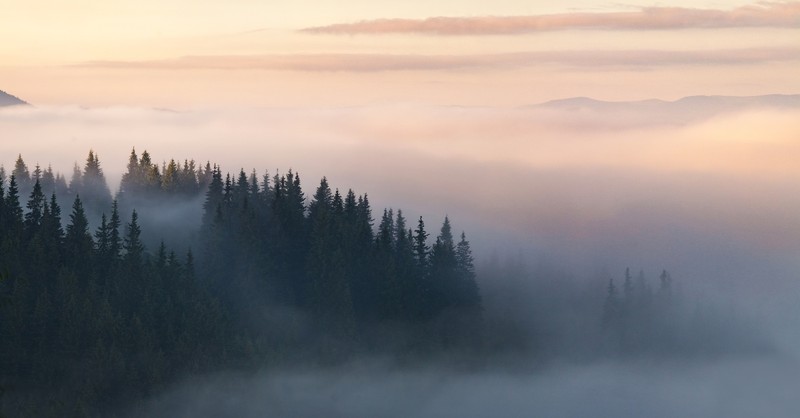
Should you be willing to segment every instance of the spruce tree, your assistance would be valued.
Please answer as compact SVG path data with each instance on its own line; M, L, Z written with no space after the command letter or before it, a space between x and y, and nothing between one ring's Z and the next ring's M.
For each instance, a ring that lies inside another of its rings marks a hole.
M43 193L48 196L56 192L56 178L51 166L48 167L42 174L41 180L40 180Z
M68 187L69 193L75 196L81 194L83 190L82 179L82 173L79 166L76 161L73 166L73 173Z
M19 191L16 180L16 176L12 174L9 180L9 186L5 198L5 203L10 222L22 223L23 219L23 214L19 199Z
M459 296L458 305L467 308L480 308L481 303L479 290L476 281L476 275L474 265L474 261L469 243L466 239L466 234L462 231L459 243L457 244L455 255L457 273L459 280Z
M70 221L67 226L65 240L65 253L67 264L72 267L72 271L77 275L80 283L87 283L91 265L94 243L89 231L89 226L81 200L80 196L76 196L72 208L72 212L70 215Z
M132 197L141 191L143 180L142 170L141 170L135 148L131 150L127 166L127 170L123 175L120 184L119 194L120 198L125 198Z
M14 171L12 171L12 175L16 180L17 186L19 190L20 195L24 196L28 194L32 188L33 182L31 178L29 170L22 157L20 153L15 163Z
M108 226L109 240L109 255L113 260L117 260L120 256L122 249L122 239L120 235L121 220L120 219L117 200L112 201L112 208L111 215Z
M43 193L39 179L37 178L34 185L26 206L27 206L28 211L24 216L24 220L26 228L28 231L29 236L33 236L37 231L42 221L44 207L47 203Z
M132 213L130 222L127 226L126 234L124 240L125 255L124 259L129 269L134 272L138 272L141 268L143 260L144 250L144 246L141 241L141 229L138 223L138 215L135 209Z
M424 275L428 267L428 257L430 249L427 243L427 240L429 235L425 230L425 225L422 216L419 216L418 225L414 237L414 253L417 263L420 275Z

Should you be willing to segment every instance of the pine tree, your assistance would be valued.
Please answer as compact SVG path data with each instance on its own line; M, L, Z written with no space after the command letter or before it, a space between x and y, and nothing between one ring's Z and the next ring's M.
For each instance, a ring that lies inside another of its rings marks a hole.
M83 189L82 173L80 168L75 161L73 168L73 172L68 188L71 195L76 196L82 193Z
M616 287L612 278L610 279L607 288L606 298L604 303L602 321L605 326L610 326L617 321L620 313L619 300Z
M481 303L480 298L480 293L476 281L476 275L474 265L474 261L469 243L466 239L466 234L462 231L460 240L456 247L455 256L457 273L459 278L459 296L458 305L462 307L473 309L480 308Z
M30 191L32 187L33 183L27 166L22 158L21 153L16 160L14 170L12 171L12 175L16 180L20 195L27 195Z
M185 160L184 161L183 167L179 172L178 180L180 192L185 195L193 196L200 192L198 180L196 172L197 172L196 164L194 160Z
M420 275L423 275L427 271L428 265L428 257L430 248L427 244L427 240L429 235L425 230L425 225L422 216L420 216L417 228L415 231L414 240L414 253L417 263Z
M308 208L309 214L309 218L313 223L321 214L326 214L331 210L332 196L332 192L330 188L326 177L321 178L320 185L319 185Z
M27 204L28 211L24 217L25 226L28 232L29 237L34 235L37 231L42 221L43 211L47 203L45 199L39 179L37 178L34 185Z
M250 200L252 201L256 201L260 193L257 174L255 169L253 169L248 179Z
M70 221L67 226L65 240L65 254L67 263L72 269L78 277L80 283L86 284L89 279L88 275L90 270L94 245L92 238L89 232L89 225L83 207L80 196L76 196L72 208L72 212L70 215Z
M163 171L163 175L161 179L161 187L163 191L169 194L173 194L178 191L180 186L179 181L179 169L177 164L174 159L171 159L169 163Z
M423 296L421 291L422 285L416 273L416 264L412 242L413 237L411 229L406 229L406 222L402 210L398 209L395 224L395 241L394 258L393 263L395 268L399 289L399 298L398 309L403 319L408 320L415 319L418 300Z
M6 212L5 199L5 172L4 168L0 165L0 236L3 236L5 234L6 222L8 215ZM0 254L0 260L3 258Z
M13 223L17 223L21 224L23 220L23 214L19 199L19 191L16 180L16 176L12 174L9 181L9 186L7 191L5 204L8 216L9 216L9 221Z
M95 234L96 251L99 259L105 262L110 258L110 241L111 241L109 224L106 215L102 213L100 225L96 231Z
M145 150L140 157L139 166L140 174L142 181L142 189L146 196L156 196L161 189L161 176L158 165L152 162L150 154Z
M341 207L341 197L337 194L338 198L333 197L327 179L323 177L309 205L310 235L310 247L307 262L310 288L308 292L311 309L322 323L326 333L338 338L352 338L355 332L353 303L350 284L346 276L346 261L343 257L343 250L338 235L338 221L336 213ZM334 204L334 198L339 201Z
M624 285L623 289L624 301L626 305L632 304L634 295L633 284L631 273L629 268L626 268L624 280Z
M378 293L378 320L384 320L397 319L401 316L403 304L403 291L397 273L395 263L395 232L394 215L392 209L384 209L376 238L376 244L373 269Z
M138 215L135 209L132 213L130 222L127 226L127 231L124 241L125 259L128 269L134 272L138 272L142 265L144 251L144 247L141 241L141 229L138 224Z
M46 195L50 195L56 193L56 178L51 166L48 167L42 174L40 183L41 181L42 192Z
M216 218L219 216L221 222L222 215L221 211L224 198L223 193L223 188L222 175L219 167L215 165L212 170L210 183L206 192L206 198L203 207L202 227L203 234L207 244L211 237ZM207 251L214 251L210 246Z
M121 221L120 219L117 200L112 201L111 217L108 225L109 241L109 255L113 260L117 260L120 256L122 249L122 240L120 234Z
M383 215L380 222L376 239L376 241L379 251L389 253L393 252L395 237L395 230L393 210L391 209L384 209Z
M127 171L123 174L120 184L120 188L119 193L120 197L132 197L139 193L143 184L143 173L140 166L138 157L134 147L131 151L127 167Z

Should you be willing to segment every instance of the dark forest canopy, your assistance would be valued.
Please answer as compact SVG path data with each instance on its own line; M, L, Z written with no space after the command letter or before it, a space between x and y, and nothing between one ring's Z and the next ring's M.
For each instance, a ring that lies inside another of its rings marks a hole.
M396 352L402 355L418 355L439 350L463 349L478 344L482 310L470 246L464 233L456 240L447 216L432 244L422 217L411 227L400 210L384 209L376 226L368 196L331 189L325 177L308 200L297 172L258 178L255 172L232 177L211 164L196 168L194 162L154 164L146 151L140 157L133 151L117 195L113 201L96 153L90 152L83 169L77 166L68 185L64 177L37 166L31 173L20 155L10 176L0 171L0 269L5 279L0 288L5 299L0 311L0 357L2 386L61 402L72 398L75 414L95 413L128 398L145 395L176 376L234 367L243 368L300 361L338 362L358 352ZM139 214L134 206L195 197L204 196L201 226L186 251L179 254L162 244L153 249L145 246ZM36 415L55 414L63 405L35 407ZM121 207L130 208L130 216L123 217ZM62 214L63 201L70 207Z
M335 189L323 177L310 195L303 190L299 173L290 170L284 174L224 173L218 165L187 160L156 164L148 152L132 152L116 196L112 196L97 154L90 151L83 167L76 165L69 181L50 167L30 170L20 155L9 174L0 166L0 416L107 416L160 390L179 379L217 371L267 369L297 365L330 365L368 356L386 356L403 365L445 360L456 367L479 367L490 358L522 357L513 364L534 365L553 357L602 358L713 355L757 346L701 310L689 311L665 270L653 289L642 271L635 278L626 270L622 280L581 287L550 272L530 274L512 263L503 267L492 261L481 272L481 290L467 234L455 232L447 215L437 230L430 230L422 218L408 220L401 209L372 210L368 195ZM176 221L196 215L196 222Z

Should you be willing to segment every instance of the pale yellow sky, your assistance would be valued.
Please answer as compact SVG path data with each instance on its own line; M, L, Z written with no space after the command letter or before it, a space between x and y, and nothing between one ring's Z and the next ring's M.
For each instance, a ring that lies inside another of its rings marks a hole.
M604 99L675 98L693 94L750 95L772 93L797 93L800 89L800 18L768 5L734 1L674 1L668 6L684 8L654 15L642 7L662 6L649 1L618 4L586 0L563 3L513 0L483 1L332 1L263 2L254 0L92 1L0 0L0 88L37 104L128 105L187 107L213 105L315 106L361 105L379 102L417 102L435 104L514 106L567 96L592 96ZM455 35L419 32L343 34L298 32L302 29L374 19L426 19L437 15L480 20L489 16L534 16L535 22L522 32L501 34L478 32ZM699 22L690 23L697 9L711 9L713 14L701 15Z

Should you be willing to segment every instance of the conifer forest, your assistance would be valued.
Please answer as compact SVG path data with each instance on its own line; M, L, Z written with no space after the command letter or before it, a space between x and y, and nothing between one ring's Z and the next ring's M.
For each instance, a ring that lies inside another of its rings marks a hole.
M135 404L177 380L224 370L271 370L299 366L335 366L365 356L382 356L407 365L441 362L455 368L481 368L504 356L521 356L530 360L530 368L556 358L705 356L730 351L732 338L712 315L687 310L670 274L665 270L651 283L641 271L635 278L631 271L592 288L572 289L543 281L536 300L543 310L532 328L524 326L525 314L502 311L514 290L495 286L485 296L477 283L527 275L512 262L490 261L485 278L478 278L469 239L446 215L434 228L421 217L407 220L401 209L372 209L368 195L332 187L324 176L310 192L304 191L299 173L228 172L209 162L202 165L190 160L155 163L146 150L139 155L133 150L116 194L110 192L99 157L91 150L83 166L76 165L69 181L51 168L28 167L21 155L12 170L0 172L0 269L2 273L0 319L0 380L5 397L2 410L10 416L105 416L118 414L120 405ZM182 202L196 202L202 215L198 225L161 226L146 217ZM560 320L572 316L591 324L576 335ZM736 350L758 350L758 341L737 341Z

